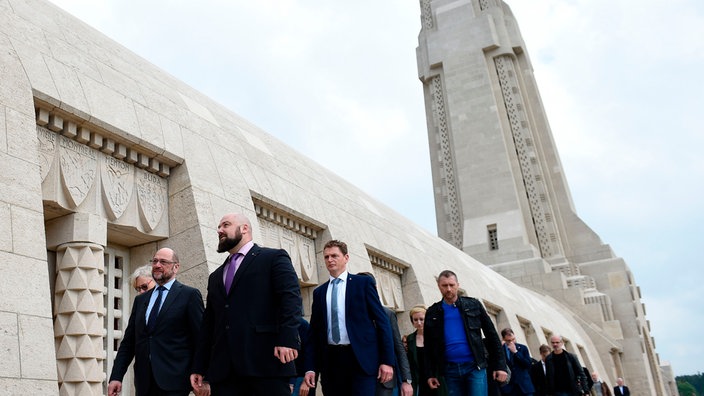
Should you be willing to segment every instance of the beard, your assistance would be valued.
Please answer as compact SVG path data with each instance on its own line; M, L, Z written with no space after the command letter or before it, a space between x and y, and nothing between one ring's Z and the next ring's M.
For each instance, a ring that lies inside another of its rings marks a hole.
M225 239L220 240L218 245L217 252L220 253L228 251L232 249L238 245L242 239L242 235L239 229L237 229L234 238L230 238L226 237Z

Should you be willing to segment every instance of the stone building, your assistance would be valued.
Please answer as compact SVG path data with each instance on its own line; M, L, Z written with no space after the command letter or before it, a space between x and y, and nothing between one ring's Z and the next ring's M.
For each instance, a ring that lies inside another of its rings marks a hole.
M566 303L596 346L612 384L615 377L624 377L635 394L676 394L676 388L670 367L661 368L639 291L630 268L576 214L533 73L531 62L516 21L507 4L501 0L420 0L422 25L417 52L419 75L424 87L438 231L442 238L492 269L526 288L544 293Z
M101 395L135 297L127 277L160 247L175 248L182 261L179 280L204 290L207 277L225 258L216 252L216 224L223 213L240 210L253 220L255 242L284 248L291 253L308 310L313 288L328 276L320 257L323 243L333 237L349 242L352 271L372 271L376 276L382 301L398 312L403 331L410 331L406 311L417 303L429 304L440 299L433 277L444 269L454 270L466 292L483 300L497 327L511 326L534 355L551 334L564 334L567 347L611 382L620 375L643 393L667 394L636 287L628 269L570 210L564 178L542 173L552 210L548 238L560 238L546 255L529 223L528 201L516 199L518 161L504 151L506 170L487 166L487 173L509 196L497 198L480 214L467 210L489 188L465 195L460 161L455 164L454 178L441 178L464 194L456 196L447 215L460 226L440 233L449 243L432 235L270 135L51 4L41 0L0 0L0 315L0 389L3 394ZM483 23L494 23L493 34L516 41L517 30L508 12L488 2L423 2L423 35L442 25L458 6ZM430 99L431 115L445 114L445 128L433 126L431 137L447 135L454 102L465 95L452 89L451 60L442 66L419 62L426 92L441 99ZM530 70L520 46L508 48L497 38L495 48L481 47L486 59L510 58L514 71ZM493 224L499 249L489 249L480 242L490 230L475 235L468 231ZM502 109L494 108L495 136L487 134L487 145L497 144L511 129L500 130ZM559 166L555 151L535 157L539 167ZM523 100L540 100L528 74L520 79L531 91ZM487 86L504 83L484 65L482 72ZM444 151L455 160L454 142L446 138ZM533 139L550 137L549 131L535 128ZM432 154L436 165L448 166L450 159ZM477 54L467 51L465 62L478 63ZM488 112L476 122L490 123ZM430 55L422 43L419 54ZM555 149L547 142L540 150ZM495 95L489 91L475 100Z

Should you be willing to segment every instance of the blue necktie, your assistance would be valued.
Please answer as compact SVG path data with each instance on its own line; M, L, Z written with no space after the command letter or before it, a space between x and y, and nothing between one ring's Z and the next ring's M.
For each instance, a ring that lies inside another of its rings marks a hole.
M158 294L155 302L149 315L147 325L147 329L149 333L153 332L155 325L156 319L159 312L162 298L162 292L167 289L162 285L157 288Z
M332 283L333 285L331 295L331 327L332 339L336 344L340 342L340 333L338 313L338 307L337 286L341 280L340 278L335 278Z

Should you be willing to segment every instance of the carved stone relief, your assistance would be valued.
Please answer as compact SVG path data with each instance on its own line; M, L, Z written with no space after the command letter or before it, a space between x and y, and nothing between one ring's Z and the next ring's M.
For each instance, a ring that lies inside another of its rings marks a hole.
M162 218L168 202L166 181L158 176L140 169L135 169L135 175L137 187L139 214L143 226L147 231L151 231L155 228Z
M70 204L74 207L78 207L86 197L95 180L97 168L97 152L91 148L61 136L57 136L60 148L60 161L61 177L66 197Z
M302 285L313 286L318 284L318 279L315 262L315 243L313 239L306 237L273 222L264 219L259 217L259 225L263 240L263 244L268 247L285 249L289 254L297 274Z
M121 217L127 208L132 196L134 189L135 173L133 165L127 163L104 155L101 164L101 177L103 192L102 196L105 210L111 220L116 220Z

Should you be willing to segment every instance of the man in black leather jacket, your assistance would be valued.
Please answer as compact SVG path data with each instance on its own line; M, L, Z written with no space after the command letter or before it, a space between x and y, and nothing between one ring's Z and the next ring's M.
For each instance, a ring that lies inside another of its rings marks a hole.
M424 323L425 345L427 353L428 383L434 389L439 387L438 377L444 376L450 394L465 396L487 395L487 368L493 372L493 379L500 382L506 381L507 371L505 356L501 348L501 341L493 324L481 302L474 298L458 296L459 286L456 274L446 269L438 275L437 284L443 296L442 300L434 304L427 310ZM487 339L482 342L482 331Z

